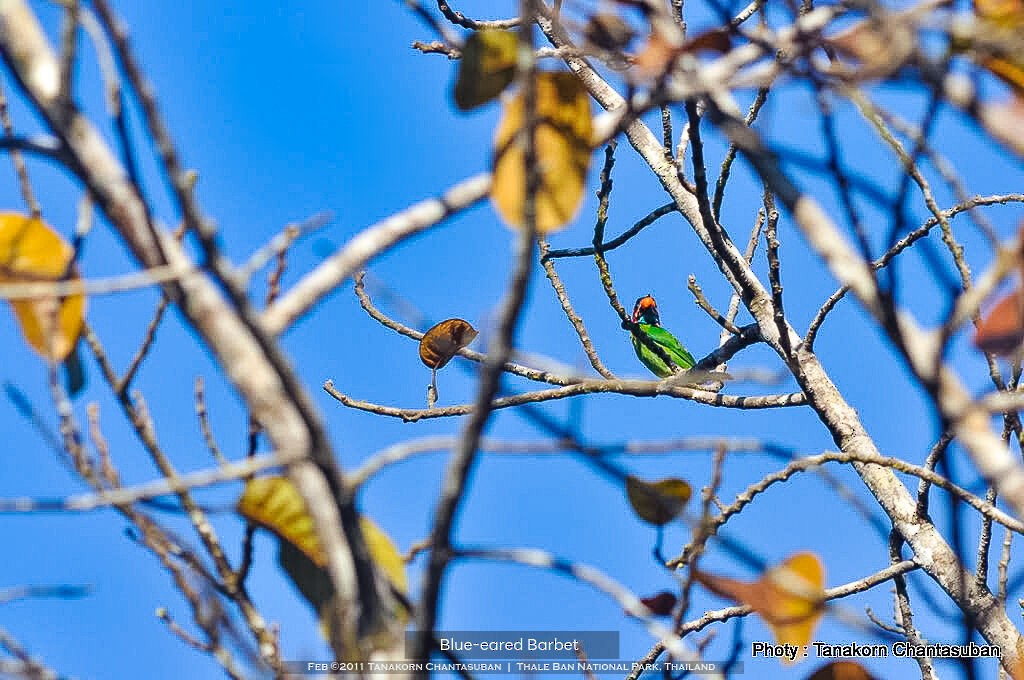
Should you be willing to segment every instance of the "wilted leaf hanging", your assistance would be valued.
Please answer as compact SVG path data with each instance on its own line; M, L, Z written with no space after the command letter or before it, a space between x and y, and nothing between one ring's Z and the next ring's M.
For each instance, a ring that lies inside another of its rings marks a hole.
M694 578L711 591L737 602L748 605L760 615L772 632L777 644L807 645L823 612L824 574L820 560L813 553L803 552L792 556L779 565L766 571L758 581L752 583L711 575L694 569ZM791 663L784 656L783 663Z
M485 104L498 96L514 80L516 69L517 36L513 32L495 29L482 29L471 34L462 48L462 55L458 69L454 91L454 101L460 110L467 111Z
M633 509L640 518L653 525L662 526L670 522L681 513L692 493L690 485L682 479L668 478L654 482L647 482L633 475L627 475L626 480L626 490L628 499Z
M536 114L538 123L535 129L534 146L540 180L534 203L537 231L542 234L562 227L574 218L581 204L591 157L592 120L589 96L579 79L570 72L543 72L536 75ZM505 108L495 139L495 159L491 199L499 215L511 226L523 227L526 198L526 176L523 133L525 120L523 98L521 91Z
M837 661L825 665L814 672L807 680L876 680L865 668L858 663L851 661Z
M1019 290L1015 290L1001 299L982 319L976 331L974 343L978 349L1000 355L1008 355L1014 353L1024 341L1024 315L1022 309L1024 302Z
M478 331L470 324L461 318L451 318L436 324L425 333L419 344L419 354L422 362L428 367L436 370L446 365L455 355L458 351L472 342L477 337Z
M0 213L0 283L60 281L66 277L73 253L71 246L56 232L42 220L15 213ZM42 356L62 362L76 346L82 329L85 306L85 295L77 294L61 298L54 297L10 300L23 334L29 344ZM72 273L71 279L80 278Z

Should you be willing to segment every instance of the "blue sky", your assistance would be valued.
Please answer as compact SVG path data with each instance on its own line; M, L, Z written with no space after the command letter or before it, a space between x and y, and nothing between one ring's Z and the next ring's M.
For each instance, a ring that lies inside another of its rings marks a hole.
M227 254L241 261L288 223L329 209L337 216L328 227L292 248L284 285L293 283L329 250L376 221L487 168L498 107L463 116L448 101L455 64L410 49L411 41L435 38L398 2L209 2L117 2L187 167L199 170L198 199L219 226ZM0 531L5 550L0 585L90 584L93 592L79 600L29 600L0 606L0 624L59 672L81 678L220 677L216 664L173 637L153 614L161 606L188 627L188 609L154 558L130 539L120 516L106 511L77 515L2 516ZM539 547L600 568L641 595L673 587L675 580L650 557L655 533L632 516L622 490L570 457L484 456L475 471L456 537L466 545ZM326 378L353 397L393 405L421 407L429 373L418 360L415 345L366 317L347 283L286 335L283 344L322 413L341 463L350 468L381 448L410 437L457 433L461 423L434 419L411 425L346 409L319 389ZM485 203L373 262L373 273L432 319L462 316L489 335L510 267L513 236ZM653 642L639 624L624 618L618 605L584 585L527 568L471 562L452 568L440 622L447 629L611 629L621 631L623 658L641 657ZM855 302L847 299L829 317L816 345L825 365L884 453L920 463L937 435L935 420L898 360ZM886 566L887 549L868 525L812 474L769 491L729 526L728 533L771 562L808 548L822 555L831 587ZM196 375L206 378L215 435L229 458L245 455L246 413L191 331L172 313L161 327L151 357L137 378L164 448L182 472L213 465L199 434L192 393ZM581 429L595 444L701 435L762 438L808 454L835 448L811 410L745 411L710 408L683 400L590 396L577 406ZM693 272L716 307L725 308L730 290L683 218L671 214L608 257L620 297L628 303L648 291L658 298L663 322L700 357L716 347L719 329L692 301L685 278ZM382 473L362 492L361 507L392 535L403 551L425 535L443 471L444 455L420 457ZM0 401L0 429L9 441L0 460L0 497L55 497L84 490L9 403ZM267 619L280 623L286 659L328 658L311 612L276 567L274 542L261 535L249 589ZM558 261L567 288L608 368L624 376L645 374L603 293L591 260ZM974 193L1003 193L1020 189L1021 167L973 129L944 112L936 137ZM517 346L583 368L587 362L542 272L535 274ZM836 285L785 217L780 228L787 313L800 330ZM88 317L122 371L141 340L158 293L148 290L91 299ZM90 358L88 388L74 406L83 422L86 403L99 402L105 436L126 483L149 481L158 473L129 429ZM789 86L770 98L759 128L785 146L821 157L824 150L811 94ZM648 169L619 144L608 233L616 235L666 199ZM849 104L837 103L846 164L892 193L900 168ZM17 385L51 421L43 364L27 348L8 313L2 311L0 379ZM30 158L29 168L48 222L70 234L81 189L50 164ZM682 476L699 488L709 479L710 455L706 452L620 459L620 464L647 478ZM736 163L721 221L744 244L762 194L745 164ZM127 272L133 264L103 221L87 241L81 267L89 278ZM913 251L904 256L905 298L924 322L934 322L944 307L923 261ZM733 454L724 468L723 500L781 465L765 455ZM93 50L84 46L77 95L110 140ZM985 365L960 336L950 356L972 391L987 389ZM453 364L438 375L442 405L471 401L475 383ZM590 191L578 220L550 241L555 248L590 244L595 201ZM886 86L875 97L917 121L927 100L921 93ZM495 414L488 435L511 440L542 437L524 420L508 411ZM146 189L164 225L177 222L163 183L146 155ZM777 662L745 659L748 678L806 677L820 662L814 658L786 674ZM840 603L863 619L864 606L891 621L888 585ZM793 168L798 182L838 216L837 198L812 170ZM935 641L958 640L959 630L919 607L917 624ZM966 221L955 222L976 272L992 257ZM814 638L831 642L868 641L865 634L827 618ZM215 526L236 560L243 525L229 513L216 515ZM0 162L0 208L23 209L11 167ZM778 358L761 347L738 356L731 367L780 369ZM750 569L713 548L704 565L729 575L752 577ZM985 209L1002 236L1009 236L1022 211L1015 205ZM458 8L470 15L507 16L513 2L463 3ZM238 484L198 495L207 505L228 506L241 490ZM867 663L882 677L901 677L917 666L893 660ZM12 109L17 131L39 130L36 118L19 102ZM706 656L725 658L733 632L722 625ZM729 385L735 395L796 390L792 380L775 387ZM666 552L674 555L690 535L681 525L666 531ZM834 466L829 470L870 503L870 498L852 471ZM707 129L709 166L716 168L725 150L721 138ZM763 623L751 617L742 627L745 641L769 639ZM877 248L889 222L865 205ZM60 13L42 2L37 6L52 36L57 36ZM159 515L182 536L197 544L182 516ZM726 604L698 590L692 613ZM923 222L925 209L915 192L909 224ZM553 402L544 412L566 418L571 405ZM935 519L945 528L946 503L936 502ZM913 576L915 587L937 591L923 575ZM977 478L968 465L958 465L968 486ZM417 593L421 562L409 569ZM951 205L949 192L938 190L939 205ZM262 299L263 274L252 289ZM754 266L766 271L762 250ZM745 107L751 92L736 93Z

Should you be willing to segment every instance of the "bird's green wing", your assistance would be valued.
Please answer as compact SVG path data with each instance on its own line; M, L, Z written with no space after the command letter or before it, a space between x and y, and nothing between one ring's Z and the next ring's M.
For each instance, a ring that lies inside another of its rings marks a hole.
M683 369L690 368L696 363L692 355L670 332L659 326L640 324L639 328L664 349L674 364ZM667 377L672 374L671 370L657 354L634 336L631 338L635 353L641 361L649 370L660 378Z

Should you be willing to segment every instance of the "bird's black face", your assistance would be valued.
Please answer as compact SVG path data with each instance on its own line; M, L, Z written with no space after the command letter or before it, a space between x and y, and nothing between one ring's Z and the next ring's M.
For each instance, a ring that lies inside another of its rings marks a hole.
M638 298L635 304L632 317L633 323L642 323L656 326L660 326L660 318L655 299L649 295Z

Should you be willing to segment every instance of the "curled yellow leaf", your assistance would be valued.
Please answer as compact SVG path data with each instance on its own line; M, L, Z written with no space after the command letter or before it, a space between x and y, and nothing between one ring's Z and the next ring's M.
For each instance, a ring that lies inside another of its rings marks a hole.
M647 482L633 475L628 475L625 482L627 497L633 509L641 519L656 526L662 526L669 523L681 513L692 494L691 486L685 481L677 478L668 478L653 482Z
M68 268L73 256L73 249L58 233L40 219L11 212L1 212L0 217L0 283L61 281L66 278L77 279L78 275L74 272L68 277ZM74 349L81 333L85 308L84 294L75 294L63 298L51 297L11 300L11 304L25 339L43 357L62 362Z
M467 111L478 107L497 97L514 80L516 69L516 55L518 38L513 32L495 29L481 29L471 34L463 46L454 88L454 101L460 110Z
M436 370L446 365L458 351L472 342L477 337L478 331L470 324L461 318L451 318L437 324L425 333L419 344L419 355L423 363L428 367Z
M538 123L535 129L534 146L540 182L534 201L536 229L541 234L560 229L574 218L581 204L591 157L592 120L589 96L580 80L571 72L540 72L536 80L536 112ZM506 105L495 139L495 159L491 198L497 212L506 223L519 228L523 227L526 192L526 176L524 154L524 106L521 92Z

